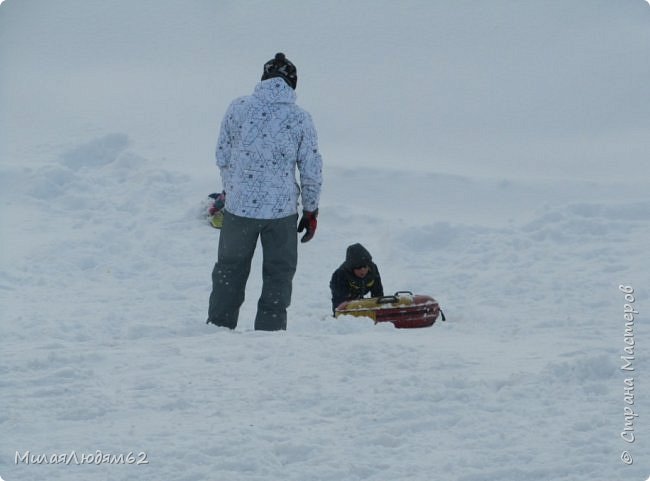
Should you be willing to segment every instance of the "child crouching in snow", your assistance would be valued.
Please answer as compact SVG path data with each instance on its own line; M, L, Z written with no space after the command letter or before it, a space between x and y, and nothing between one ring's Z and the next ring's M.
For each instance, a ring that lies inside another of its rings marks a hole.
M332 296L332 308L334 313L336 308L343 302L350 300L363 298L369 291L372 297L380 297L384 295L383 288L380 275L376 264L372 262L372 255L361 244L357 243L348 247L346 253L346 260L341 265L333 274L331 278L330 285Z

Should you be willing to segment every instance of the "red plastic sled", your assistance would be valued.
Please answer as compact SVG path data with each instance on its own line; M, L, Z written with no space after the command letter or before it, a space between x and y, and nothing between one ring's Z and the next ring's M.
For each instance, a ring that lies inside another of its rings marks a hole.
M375 324L381 322L392 322L396 328L417 328L428 327L434 324L439 314L444 322L445 318L437 301L432 297L425 295L415 295L409 291L398 291L394 295L381 297L352 300L344 302L335 309L335 316L348 315L359 317L368 317L374 320Z

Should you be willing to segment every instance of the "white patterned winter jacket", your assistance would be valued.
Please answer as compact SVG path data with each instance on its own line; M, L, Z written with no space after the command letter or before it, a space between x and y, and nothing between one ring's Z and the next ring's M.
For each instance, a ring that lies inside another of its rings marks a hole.
M271 78L257 84L252 95L235 99L230 105L222 122L216 153L216 157L226 195L225 208L230 213L244 217L260 219L275 219L295 214L298 210L298 197L301 193L302 209L313 212L318 206L322 181L322 159L318 150L316 130L309 114L295 103L296 93L282 78ZM300 186L296 181L296 165L300 175Z

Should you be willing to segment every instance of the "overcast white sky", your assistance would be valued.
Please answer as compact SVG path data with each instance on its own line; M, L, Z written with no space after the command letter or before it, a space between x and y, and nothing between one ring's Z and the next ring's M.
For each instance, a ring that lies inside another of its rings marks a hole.
M125 132L145 151L154 138L171 156L187 155L190 169L210 166L219 121L232 97L249 93L260 76L263 63L281 50L298 66L298 101L315 117L326 162L332 165L391 166L473 175L607 178L650 177L646 154L650 151L650 6L643 0L376 1L154 0L6 0L0 8L0 123L3 161L21 158L52 145L66 146L103 132Z

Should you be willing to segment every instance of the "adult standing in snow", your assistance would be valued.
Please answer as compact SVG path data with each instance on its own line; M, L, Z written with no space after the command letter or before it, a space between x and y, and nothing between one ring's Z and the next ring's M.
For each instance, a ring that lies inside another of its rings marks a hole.
M384 295L383 287L378 268L374 262L372 262L372 257L368 250L359 243L348 246L346 253L346 259L331 277L330 286L332 297L332 306L333 312L342 302L355 299L362 299L368 292L373 297L380 297Z
M306 231L301 239L302 243L309 241L315 234L322 179L322 160L318 148L316 131L309 113L296 105L297 72L295 66L280 52L263 66L261 82L257 84L252 95L235 99L230 105L222 121L216 152L216 162L220 171L225 197L224 217L219 240L218 257L212 275L212 292L210 296L207 322L232 329L236 327L255 248L259 236L263 251L263 287L258 303L254 326L256 330L285 330L287 323L287 308L290 304L293 279L297 264L297 243L298 197L302 202L302 216L298 225L298 232ZM300 184L296 181L296 166L299 172Z

